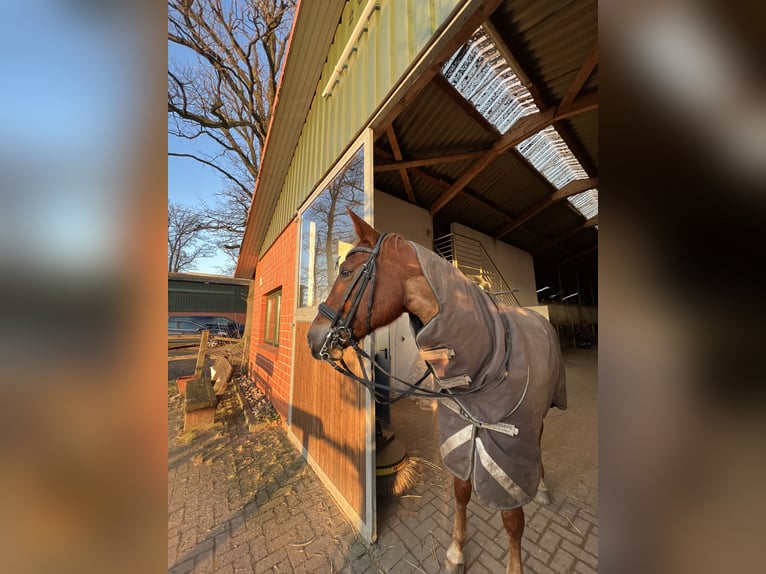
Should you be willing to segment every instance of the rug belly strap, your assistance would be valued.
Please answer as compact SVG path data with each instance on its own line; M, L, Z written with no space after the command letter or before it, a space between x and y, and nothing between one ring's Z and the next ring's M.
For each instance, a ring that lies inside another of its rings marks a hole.
M442 399L440 403L475 427L495 431L510 436L518 436L519 430L515 425L501 422L493 423L486 423L479 421L472 417L455 401L451 399Z
M472 378L468 375L462 375L454 377L445 379L441 379L437 378L437 382L441 388L449 389L461 386L466 386L470 385Z

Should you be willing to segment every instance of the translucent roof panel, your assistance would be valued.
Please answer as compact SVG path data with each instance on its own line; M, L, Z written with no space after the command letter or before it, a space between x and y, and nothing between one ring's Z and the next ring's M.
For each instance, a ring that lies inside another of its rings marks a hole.
M572 180L588 178L587 174L569 149L553 126L549 126L534 135L518 144L516 148L540 173L559 190Z
M587 179L588 175L553 126L550 126L518 144L516 148L546 179L558 189L577 179ZM587 220L598 214L598 192L595 188L567 198L567 199Z
M473 35L443 66L442 74L480 113L502 133L506 132L519 118L539 111L529 91L522 84L484 30L480 27Z
M530 92L521 82L485 31L480 27L473 35L443 66L442 74L500 133L504 133L521 118L539 111ZM558 190L575 179L589 178L584 169L552 125L516 145L517 151L523 156ZM588 219L598 214L598 193L595 189L566 199Z
M587 219L591 218L598 215L598 189L593 189L576 195L566 199Z

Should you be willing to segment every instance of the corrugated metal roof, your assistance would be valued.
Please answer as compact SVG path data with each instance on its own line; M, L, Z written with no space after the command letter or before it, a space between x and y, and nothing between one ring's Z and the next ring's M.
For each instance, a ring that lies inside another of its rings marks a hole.
M462 94L464 98L472 103L478 112L497 128L500 133L504 133L517 121L522 117L539 111L528 89L524 86L483 29L479 28L474 34L445 64L442 69L443 76Z
M599 151L598 142L599 144L598 121L598 112L597 110L567 119L566 121L571 127L575 135L583 147L592 163L597 167L598 165Z
M470 101L478 112L501 133L507 132L520 118L540 111L536 104L530 90L526 88L487 33L481 26L473 35L443 66L442 73L447 80L466 100ZM588 175L574 155L553 126L549 126L518 144L516 148L557 190L577 179L587 179ZM588 219L598 213L598 192L585 192L573 198L568 198L571 204ZM486 180L498 175L484 172ZM501 162L496 160L493 165Z
M397 119L395 124L396 134L400 140L400 147L413 159L449 153L482 149L488 149L496 138L473 118L465 113L458 104L435 83L431 83L424 89L416 100ZM445 121L449 121L449 126L445 125ZM443 167L450 164L439 164Z
M535 86L542 92L548 106L562 100L574 77L589 51L597 41L598 21L598 0L516 0L512 2L504 2L491 19L505 39L509 41L511 50L526 72L534 81ZM596 85L595 72L583 88L587 91Z
M392 124L405 161L489 149L518 118L558 106L597 40L597 0L505 0L491 16L489 35L480 30L443 65L445 76L453 76L452 84L438 75L421 92L407 95L405 108ZM452 219L492 236L509 227L500 240L530 251L543 244L551 245L541 252L540 262L552 268L597 245L597 228L583 228L584 217L597 213L597 189L550 204L551 195L569 180L597 176L598 154L597 109L555 122L562 140L522 142L517 147L532 150L528 160L515 147L502 153L477 175L470 174L475 159L407 169L418 204L430 209L452 184L468 173L472 180L434 215L434 226L448 227ZM373 107L379 104L382 86L394 70L405 70L399 65L419 51L412 48L431 33L418 23L423 33L408 30L416 7L429 17L421 22L441 22L442 7L453 2L399 0L383 4L354 58L370 72L354 91L347 90L351 73L339 85L337 105L332 112L318 115L281 102L282 121L292 121L291 130L305 120L309 141L298 143L310 152L297 153L283 185L277 212L290 214L311 189L309 174L318 174L333 162L339 148L347 144L348 124L361 125L355 115L360 100ZM273 168L266 190L273 193L287 157L294 153L297 136L275 134L283 144L270 146L264 166ZM337 55L339 48L311 42L311 22L304 21L302 49L299 60ZM375 187L401 198L407 198L399 171L375 171ZM386 132L376 132L375 166L393 161ZM259 222L262 249L279 230L282 219L274 217L268 231L262 232L267 220ZM594 91L598 84L597 68L585 82L580 95ZM562 150L561 141L570 146L582 165L573 164ZM504 45L501 52L487 40L496 38ZM579 264L596 265L595 253ZM269 218L265 202L256 212ZM311 7L318 3L302 2L301 10ZM512 229L515 217L524 221ZM440 178L443 184L434 183L433 177ZM461 4L479 4L475 0Z

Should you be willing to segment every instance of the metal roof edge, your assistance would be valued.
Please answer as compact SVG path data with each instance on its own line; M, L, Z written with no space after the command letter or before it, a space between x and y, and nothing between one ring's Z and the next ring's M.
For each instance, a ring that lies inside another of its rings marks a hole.
M301 0L297 7L288 42L282 74L278 85L272 114L262 156L253 199L248 214L246 226L234 275L238 278L251 279L254 275L260 247L270 222L270 215L273 211L293 157L285 159L269 153L270 149L279 149L286 145L294 150L297 146L303 126L311 106L321 75L322 70L345 5L345 0L326 0L322 2L312 2ZM310 73L301 72L296 61L296 54L308 58ZM313 36L311 45L303 45L309 35ZM321 28L319 42L316 38L320 23L326 27ZM292 141L285 142L286 137Z
M172 272L168 272L168 280L183 281L202 283L225 284L249 286L251 279L238 278L229 276L223 276L207 274Z

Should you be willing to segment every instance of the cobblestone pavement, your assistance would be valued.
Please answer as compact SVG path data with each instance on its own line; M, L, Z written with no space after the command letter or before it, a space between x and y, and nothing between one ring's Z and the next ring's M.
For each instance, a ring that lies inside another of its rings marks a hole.
M183 421L182 400L173 383L168 385L169 426L168 431L169 462L168 485L168 566L171 573L296 572L406 573L417 572L438 573L450 538L453 505L451 477L427 456L418 451L424 444L407 445L419 475L411 490L404 497L378 500L378 541L368 548L358 537L312 470L308 467L288 439L280 424L263 425L250 432L232 386L219 406L214 427L201 432L181 433ZM593 501L565 487L551 489L552 504L544 507L531 503L525 507L526 527L522 545L526 573L596 573L598 561L598 527ZM468 508L468 539L465 546L466 574L504 573L508 544L499 514L471 501Z

